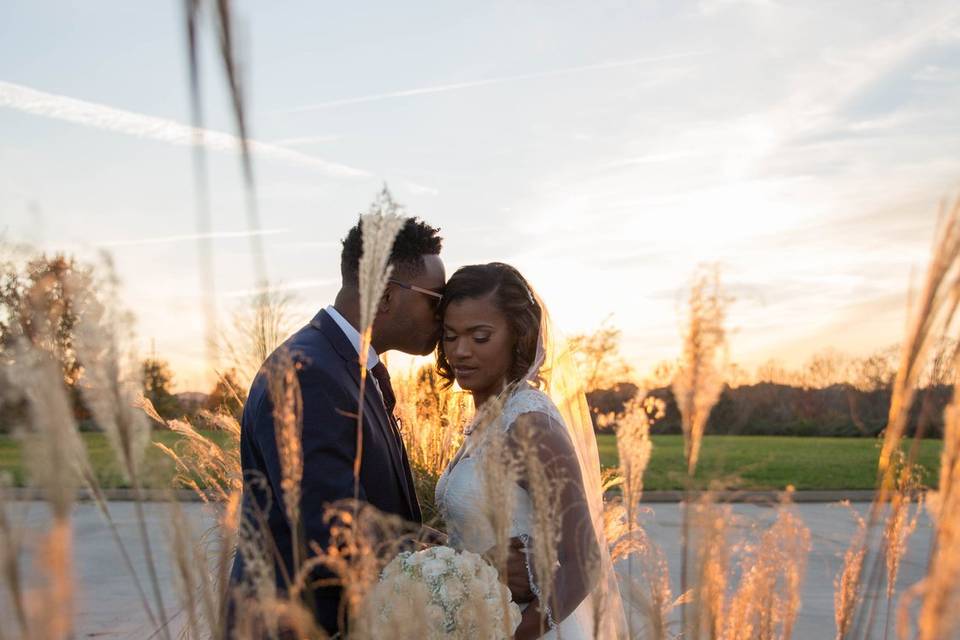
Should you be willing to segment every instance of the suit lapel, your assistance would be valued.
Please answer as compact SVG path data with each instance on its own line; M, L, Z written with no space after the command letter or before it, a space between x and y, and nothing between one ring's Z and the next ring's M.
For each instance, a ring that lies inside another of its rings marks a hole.
M364 386L364 412L382 433L387 443L393 471L407 501L407 505L411 516L419 515L419 506L416 500L415 493L410 483L408 468L403 462L404 456L402 441L398 430L387 413L381 397L375 386L375 382L369 371ZM345 362L345 367L360 390L360 367L356 350L330 316L324 311L320 311L309 323L325 335Z

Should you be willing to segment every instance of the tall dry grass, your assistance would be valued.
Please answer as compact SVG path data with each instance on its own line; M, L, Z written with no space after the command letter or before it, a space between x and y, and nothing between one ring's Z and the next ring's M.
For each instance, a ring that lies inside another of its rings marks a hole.
M956 330L955 315L960 299L960 198L951 208L942 210L933 243L930 259L919 295L912 303L900 355L899 367L894 381L887 422L878 463L877 491L866 521L865 534L855 542L856 551L849 553L840 581L847 593L843 595L845 610L837 612L838 639L872 638L877 622L876 598L867 598L866 594L881 591L884 580L894 579L910 528L903 525L905 511L915 496L914 468L917 446L916 441L905 458L898 457L921 377L929 365L931 351L941 338ZM888 613L884 621L884 636L889 635L891 617ZM914 439L921 437L922 430L918 429Z
M724 354L726 343L726 334L724 322L728 301L721 289L719 267L702 267L695 275L689 294L687 306L687 322L683 338L683 351L680 363L672 384L674 396L680 413L684 439L684 451L689 475L693 475L697 465L703 435L711 410L718 400L723 388L723 372L725 368L720 360Z
M443 471L459 449L464 439L464 429L473 417L473 406L466 393L442 387L439 377L429 364L415 371L402 372L392 378L397 400L395 412L399 419L401 434L411 466L425 524L435 528L443 526L442 516L434 501L433 491Z
M234 452L217 448L184 420L166 422L184 437L178 448L166 450L178 467L178 480L220 503L217 580L209 579L203 547L176 504L172 507L170 542L187 637L223 636L227 601L242 603L233 637L323 637L299 596L308 592L314 567L326 567L345 592L343 618L358 637L374 637L379 628L370 623L377 604L365 598L386 560L417 536L407 525L358 504L333 505L328 515L333 534L330 546L297 559L286 596L276 591L274 550L265 529L239 513L239 469ZM810 536L787 504L740 561L738 583L731 565L736 545L728 507L716 504L709 493L685 506L683 590L679 599L672 598L665 559L639 526L643 474L651 452L646 408L632 406L620 432L622 500L610 504L605 516L615 559L629 559L625 595L640 604L648 625L630 630L631 637L673 637L668 616L673 607L684 606L683 638L791 638ZM912 502L911 459L895 462L924 360L934 338L949 330L960 296L960 202L944 216L923 289L911 315L878 468L878 498L850 546L836 589L837 638L869 637L874 623L872 606L864 607L864 595L879 579L886 579L888 601L892 596L900 561L916 517L916 501ZM49 366L24 356L22 383L33 410L30 419L36 454L29 466L50 505L53 524L38 545L39 587L29 590L18 562L26 537L9 516L9 504L0 502L0 561L4 581L14 598L15 624L23 638L65 638L71 635L71 604L78 586L72 574L71 507L76 486L93 478L76 447L76 428L59 395L63 383L39 385L33 377L49 376ZM108 283L106 304L91 296L89 320L78 330L78 348L84 362L83 394L138 495L137 514L156 610L143 598L145 609L161 635L170 636L139 495L143 454L150 440L149 406L135 407L138 388L128 353L129 325L110 295L116 283ZM918 637L947 638L957 633L960 566L960 496L954 487L960 475L960 413L956 397L948 412L939 489L928 502L935 519L935 540L926 578L911 592L919 600ZM725 303L715 273L695 280L681 366L673 385L683 417L687 474L696 469L707 419L719 392ZM235 17L230 1L185 0L194 121L203 124L198 51L202 21L209 11L240 137L250 227L258 228L252 161L247 146L248 129ZM436 474L456 449L460 406L439 400L433 414L422 413L419 400L402 406L404 432L415 466ZM521 441L518 453L524 460L537 516L533 541L538 583L549 586L556 565L557 487L532 443ZM366 343L388 271L385 258L394 234L393 203L384 191L364 223L364 262L361 267L361 322ZM299 392L290 368L280 373L274 392L283 455L285 510L292 523L300 519L295 503L303 461L297 443ZM245 557L251 580L236 593L228 591L225 570L234 548ZM210 231L202 147L196 144L200 230ZM213 302L211 246L201 239L206 303ZM398 637L420 637L418 617L409 615L390 629ZM266 283L266 266L256 233L251 235L258 283ZM912 622L904 607L898 627L907 634ZM505 524L490 514L500 544ZM95 484L90 485L109 522L109 512ZM208 335L216 335L214 313L208 313ZM121 553L130 564L115 527L111 527ZM413 607L423 603L423 593L411 598ZM214 415L232 432L236 425Z

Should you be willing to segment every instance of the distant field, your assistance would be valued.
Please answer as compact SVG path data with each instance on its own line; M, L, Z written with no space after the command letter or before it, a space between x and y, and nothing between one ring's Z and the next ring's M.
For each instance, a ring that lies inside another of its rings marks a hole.
M727 487L749 489L782 489L791 484L798 490L831 489L872 489L875 484L880 441L869 438L808 438L769 436L751 436L707 435L703 442L695 482L703 488L710 479L722 480ZM661 435L654 436L652 457L644 478L644 487L650 490L683 489L684 464L682 435ZM939 458L942 442L938 440L924 440L921 445L918 461L925 471L924 483L929 486L936 486L939 469ZM615 466L618 460L615 436L601 434L598 438L602 466Z
M695 482L703 488L709 480L721 480L727 488L760 489L781 489L791 483L796 489L869 489L874 487L879 441L867 438L799 438L768 436L717 436L705 437ZM684 487L683 441L681 436L663 435L653 437L654 448L650 464L645 475L645 488L649 490L679 489ZM83 437L102 487L126 487L104 436L98 433L84 433ZM27 480L18 442L9 436L0 436L0 473L11 473L15 486L24 486ZM172 473L172 463L158 450L151 447L148 453L146 472L149 486L166 486ZM925 470L924 482L928 485L936 485L941 441L922 441L919 462ZM613 435L602 435L598 437L601 462L605 467L617 465L616 441ZM155 431L152 438L171 447L179 437L170 431ZM223 432L203 432L221 443L227 441Z
M102 433L82 433L83 439L87 449L89 459L102 486L106 488L116 488L129 486L123 479L110 446ZM24 486L27 480L26 471L20 453L20 443L12 437L0 435L0 474L7 472L12 474L15 486ZM168 487L173 473L173 465L167 456L154 446L148 448L144 472L147 486L158 487ZM170 431L154 431L151 436L153 441L158 441L168 446L173 446L181 437ZM200 431L220 444L228 441L227 435L220 431Z

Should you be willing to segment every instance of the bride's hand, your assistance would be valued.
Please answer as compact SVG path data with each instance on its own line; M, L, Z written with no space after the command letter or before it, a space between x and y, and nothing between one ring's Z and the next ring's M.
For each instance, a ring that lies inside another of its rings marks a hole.
M530 602L535 598L531 590L525 552L523 551L524 543L520 537L510 538L506 565L507 579L507 586L511 593L513 601L519 604ZM482 555L490 562L494 547Z
M431 546L446 545L448 540L448 535L436 529L426 525L421 525L420 535L417 541L416 541L420 548L426 548Z

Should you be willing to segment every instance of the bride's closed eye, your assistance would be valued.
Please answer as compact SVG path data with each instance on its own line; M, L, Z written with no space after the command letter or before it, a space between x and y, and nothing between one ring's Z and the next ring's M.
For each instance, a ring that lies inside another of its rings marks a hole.
M473 337L474 341L478 343L484 343L489 341L490 337L490 333L484 333L482 334L475 334ZM452 342L456 340L458 336L447 334L449 335L444 335L443 340L446 342Z

